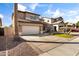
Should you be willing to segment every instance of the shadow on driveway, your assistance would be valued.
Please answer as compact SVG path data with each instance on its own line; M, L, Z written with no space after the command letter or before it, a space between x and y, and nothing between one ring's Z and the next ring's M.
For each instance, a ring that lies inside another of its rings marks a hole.
M6 48L7 50L11 49L24 42L25 42L25 40L18 38L19 41L18 41L13 38L10 38L6 39Z
M23 39L19 38L18 39L19 41L14 40L12 39L11 41L11 38L6 40L9 40L7 41L7 45L8 55L11 56L35 56L40 54L34 50L28 43L27 45L27 41Z
M37 52L28 44L26 40L19 38L17 39L20 41L17 41L12 38L7 38L7 39L3 37L0 37L0 52L8 50L6 51L8 51L8 55L11 56L34 56L39 55L39 52ZM6 52L5 53L6 55Z
M0 51L2 51L6 50L6 40L4 36L0 36Z
M19 39L19 41L18 42L13 40L13 38L7 38L3 36L0 36L0 51L4 51L15 47L21 43L26 41L25 40Z

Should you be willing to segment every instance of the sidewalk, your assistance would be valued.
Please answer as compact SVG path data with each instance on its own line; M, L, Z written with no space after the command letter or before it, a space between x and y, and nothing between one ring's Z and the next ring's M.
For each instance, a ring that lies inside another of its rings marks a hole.
M64 44L54 49L52 49L49 51L45 53L38 55L41 56L74 56L79 55L79 44ZM79 38L77 38L71 41L69 42L79 42Z
M65 42L67 42L75 38L76 37L70 38L64 38L53 36L49 35L51 36L41 36L43 37L37 36L20 36L21 38L27 41L37 41L35 42L39 41L42 42L40 41L45 42L62 42L60 41Z

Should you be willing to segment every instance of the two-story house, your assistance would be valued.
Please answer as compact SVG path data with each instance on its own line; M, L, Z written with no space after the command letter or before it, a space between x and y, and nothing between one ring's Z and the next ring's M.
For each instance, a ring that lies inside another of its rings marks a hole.
M52 21L53 28L55 32L62 32L62 29L61 28L65 26L64 21L62 17L59 17L55 18L51 18L51 23Z
M53 18L49 18L45 17L43 18L44 22L47 22L45 23L49 24L49 26L45 28L52 27L49 29L52 29L54 33L55 32L59 32L61 29L61 27L64 27L64 21L62 17Z
M34 34L38 34L42 33L43 29L43 24L40 20L39 17L41 16L39 14L31 13L33 12L23 11L19 11L19 9L17 13L17 17L18 31L19 35L25 35ZM12 19L13 23L12 25L14 25L14 16L12 17L13 21Z

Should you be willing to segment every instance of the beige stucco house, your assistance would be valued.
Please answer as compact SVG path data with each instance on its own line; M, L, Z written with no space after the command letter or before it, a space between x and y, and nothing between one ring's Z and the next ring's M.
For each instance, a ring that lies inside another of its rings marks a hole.
M66 26L72 28L76 28L75 24L74 23L70 23L68 22L67 21Z
M41 16L39 14L31 13L33 12L23 11L19 11L18 9L17 16L17 24L18 30L17 28L18 32L19 35L24 35L37 34L41 34L43 31L43 24L39 18ZM12 20L13 24L12 22L13 29L14 27L14 23L15 25L14 20L14 16L13 14Z

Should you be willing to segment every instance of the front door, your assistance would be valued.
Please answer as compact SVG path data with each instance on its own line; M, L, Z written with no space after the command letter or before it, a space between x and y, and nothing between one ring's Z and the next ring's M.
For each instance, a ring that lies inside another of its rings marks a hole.
M55 25L54 27L54 31L57 32L56 27Z

